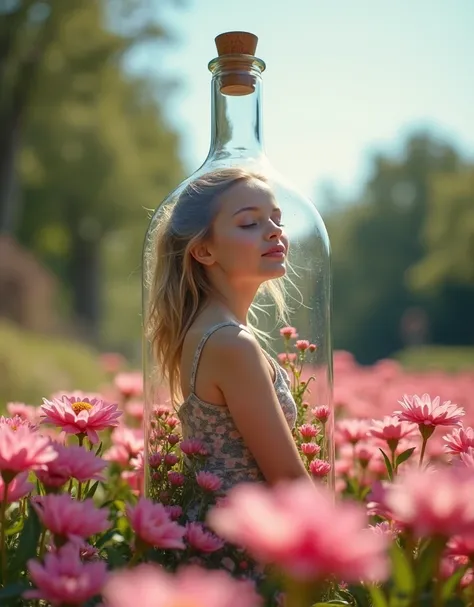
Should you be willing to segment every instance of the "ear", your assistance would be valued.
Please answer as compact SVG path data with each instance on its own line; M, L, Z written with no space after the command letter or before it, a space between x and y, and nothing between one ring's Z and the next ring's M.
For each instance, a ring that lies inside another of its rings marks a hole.
M200 243L193 247L190 252L193 258L200 263L205 266L209 266L213 265L214 261L214 256L207 243Z

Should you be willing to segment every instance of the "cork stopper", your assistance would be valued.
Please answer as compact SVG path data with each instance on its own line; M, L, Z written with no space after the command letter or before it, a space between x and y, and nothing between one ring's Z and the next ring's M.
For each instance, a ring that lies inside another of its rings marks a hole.
M241 55L249 57L255 56L258 41L258 37L254 34L247 32L239 31L223 32L215 38L216 45L219 57L224 61L229 56L235 57ZM245 70L241 64L239 71L232 72L229 68L229 73L224 74L221 79L221 93L231 96L241 96L253 93L255 89L255 76L250 71L250 62ZM231 65L231 60L229 57L229 65Z
M219 56L234 54L238 54L255 55L258 41L258 37L252 33L239 31L234 31L232 32L226 32L219 35L215 38L216 45Z

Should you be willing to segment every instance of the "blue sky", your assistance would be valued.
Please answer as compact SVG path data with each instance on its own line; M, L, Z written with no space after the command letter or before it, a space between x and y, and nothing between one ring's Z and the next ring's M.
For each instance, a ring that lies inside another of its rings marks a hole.
M425 0L389 2L385 0L324 0L240 0L233 2L218 0L185 0L185 9L169 9L163 14L179 41L160 54L162 71L175 74L183 84L173 97L168 110L170 117L182 134L182 155L190 172L200 165L208 150L210 122L210 76L206 63L216 55L214 37L220 32L236 29L254 32L259 38L257 53L267 64L264 80L264 134L267 153L273 164L313 199L319 186L330 179L341 192L350 196L356 193L367 173L371 152L378 150L397 150L406 133L418 125L430 127L443 137L447 137L468 153L474 156L474 0ZM154 68L155 57L137 55L136 65Z

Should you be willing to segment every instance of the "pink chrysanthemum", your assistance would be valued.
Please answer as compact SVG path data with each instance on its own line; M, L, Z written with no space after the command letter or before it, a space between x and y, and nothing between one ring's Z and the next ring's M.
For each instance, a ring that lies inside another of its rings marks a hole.
M111 404L96 398L81 398L77 396L69 396L63 395L62 398L54 398L51 402L43 398L42 412L43 422L53 424L59 427L68 434L87 435L91 443L97 443L99 439L97 432L118 425L118 418L122 415L122 411L119 412L117 404Z
M474 448L474 429L470 427L454 428L452 432L443 437L447 444L446 443L445 449L447 453L455 455L468 451L469 448Z
M183 537L185 533L185 529L172 520L165 508L162 504L156 504L145 498L140 498L136 505L127 507L127 513L131 526L135 533L139 542L144 545L157 547L164 549L184 549Z
M202 524L195 522L187 523L185 536L187 541L191 547L202 552L209 553L215 552L223 547L225 542L214 534L205 530Z
M205 456L209 454L204 444L201 440L197 439L186 439L182 440L179 446L182 452L189 457L196 456Z
M263 602L261 596L257 594L254 585L246 581L235 580L227 572L203 569L196 566L188 566L181 569L175 574L166 573L161 567L146 565L140 565L135 568L113 574L102 593L108 607L129 607L134 604L143 607L166 607L184 605L195 607L261 607Z
M344 443L349 443L354 445L358 442L367 438L371 424L367 420L361 419L344 419L337 422L336 427L336 437L339 444Z
M122 372L117 374L114 380L115 385L117 388L125 398L136 397L143 395L143 377L141 372Z
M12 503L26 496L35 487L32 483L28 481L29 472L25 471L16 475L14 479L9 483L7 493L7 503ZM4 499L5 493L5 484L0 474L0 502Z
M462 419L465 413L463 408L456 405L448 401L441 403L439 396L433 399L426 393L421 396L415 395L411 396L405 395L402 401L397 401L402 405L403 409L394 413L400 420L417 424L419 426L429 426L433 427L440 426L453 426L460 425Z
M58 495L53 494L37 497L32 503L42 524L56 536L62 540L80 538L85 539L100 532L104 531L110 526L107 509L98 509L91 498L80 502L73 499L67 493Z
M474 447L470 447L464 452L460 453L460 459L463 464L468 468L474 470Z
M76 445L71 446L67 446L56 443L52 443L58 455L58 457L47 465L47 470L37 471L36 474L40 481L47 487L60 487L72 478L84 483L89 480L104 480L103 470L107 466L107 462L96 456L93 452Z
M220 490L222 486L222 481L219 477L214 474L210 472L205 471L201 471L196 474L196 480L199 486L205 491L214 492Z
M43 599L53 606L66 605L83 605L90 599L99 594L107 578L107 567L105 562L100 561L85 563L81 562L77 545L70 543L65 545L56 552L46 554L43 564L36 560L28 560L28 570L36 589L26 591L23 596L29 599Z
M208 517L210 527L226 540L246 548L256 559L265 564L272 563L285 573L296 579L310 581L323 580L333 576L347 581L382 580L388 573L385 551L386 539L367 530L365 512L356 504L334 503L333 495L322 487L314 485L305 480L282 483L273 487L260 486L256 484L239 484L228 492L228 505L210 510Z
M0 425L0 471L5 482L9 482L20 472L45 469L47 464L58 456L51 444L49 438L42 436L35 432L25 425L21 425L15 430L8 425Z
M449 537L456 535L470 534L474 532L474 503L472 499L472 490L474 479L472 472L464 469L447 468L445 469L422 471L418 469L411 470L399 477L396 482L386 487L385 491L384 502L390 510L395 521L412 530L417 537L427 537L433 535Z
M28 428L32 431L36 431L38 427L29 420L22 416L16 414L11 417L7 417L3 416L0 417L0 426L6 425L15 431L21 426L24 426Z
M383 420L372 420L372 425L369 430L370 435L374 437L386 441L391 448L395 449L401 439L413 435L413 433L417 431L417 425L403 421L402 421L396 416L384 416Z

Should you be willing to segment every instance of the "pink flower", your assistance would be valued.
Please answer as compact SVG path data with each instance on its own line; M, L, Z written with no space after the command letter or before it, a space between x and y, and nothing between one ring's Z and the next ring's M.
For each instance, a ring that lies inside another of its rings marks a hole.
M181 442L179 446L182 452L189 457L195 456L197 455L204 456L208 455L207 450L203 442L198 439L186 439Z
M337 422L336 428L337 436L340 442L347 442L354 445L359 441L365 439L368 435L370 425L367 420L359 419L345 419Z
M280 329L280 335L286 339L290 339L292 338L296 339L298 336L296 329L293 327L288 326Z
M179 459L176 455L172 453L169 453L165 455L164 460L166 466L171 467L178 463Z
M460 425L462 418L465 414L464 409L448 401L444 402L441 405L439 396L432 400L429 395L425 393L421 397L417 395L411 396L405 395L402 401L397 401L402 405L403 409L394 413L400 420L415 423L419 426L429 426L433 427L440 426L451 426Z
M322 405L313 409L312 408L312 413L316 419L322 423L326 423L329 417L330 413L330 408L326 405Z
M36 560L28 560L28 566L29 574L37 589L26 591L23 596L30 599L42 599L55 606L64 605L82 605L87 601L100 593L107 577L107 567L105 562L101 561L82 563L76 545L70 543L65 545L57 551L46 554L43 564Z
M455 455L465 452L470 448L474 448L474 430L470 427L462 428L454 428L451 434L448 434L443 437L447 444L445 447L446 452Z
M38 497L32 503L42 524L55 535L63 539L87 538L105 530L110 526L108 519L108 510L96 508L92 499L81 501L73 500L69 494L51 494Z
M180 441L180 439L178 435L174 434L169 434L167 438L168 443L171 445L175 445L179 443Z
M386 416L381 420L372 420L372 425L369 430L370 435L374 437L386 441L391 449L395 449L398 443L401 439L411 435L417 430L417 425L402 421L401 422L397 416Z
M327 475L331 469L331 465L326 461L320 459L316 459L310 462L309 467L311 474L316 477L323 477Z
M311 424L302 424L298 429L299 432L303 438L304 442L309 442L311 439L318 435L320 429L316 426Z
M7 425L0 426L0 427L0 470L4 481L8 482L20 472L28 470L34 470L45 469L47 464L58 456L51 445L49 438L42 436L37 433L32 431L26 426L20 426L15 431Z
M74 434L87 435L91 443L97 443L99 439L97 432L118 425L118 418L123 414L118 409L117 404L110 404L95 398L90 399L64 395L61 399L54 399L50 401L43 399L43 404L41 408L43 413L43 422L53 424L60 427L63 431L69 434Z
M215 492L221 489L222 485L222 482L220 478L212 473L205 471L201 471L196 474L196 480L198 484L204 491Z
M224 541L213 534L205 530L202 524L194 522L186 524L186 538L191 547L206 553L211 553L221 549L224 545Z
M32 431L36 431L38 427L29 420L22 416L18 415L15 415L11 417L0 416L0 426L7 425L11 430L15 431L21 426L25 426Z
M115 385L123 396L127 398L141 396L143 393L143 377L141 372L122 372L117 374L114 380Z
M297 340L296 343L296 348L301 351L303 351L307 350L310 346L310 342L307 340Z
M386 537L390 540L395 540L399 535L401 530L387 521L382 522L377 524L373 526L369 526L369 530L374 533L382 535Z
M29 471L18 473L8 485L7 494L7 503L12 503L26 496L35 487L32 483L28 481ZM5 493L5 484L0 474L0 502L4 499Z
M45 486L52 487L60 487L66 483L71 477L81 482L85 482L89 480L103 480L104 476L102 472L108 463L91 452L78 445L70 446L65 446L58 443L51 443L59 456L47 465L47 470L36 472L36 476Z
M296 361L296 357L297 357L295 353L279 353L277 356L279 362L284 365L288 365L293 362Z
M144 450L144 437L142 428L130 428L124 425L120 425L114 429L111 435L112 442L112 446L108 449L104 455L104 459L116 462L122 465L126 465L131 458L135 457Z
M185 478L183 474L175 471L169 471L168 474L168 479L171 485L176 486L183 486L185 481Z
M471 469L474 469L474 447L469 447L466 452L460 453L460 459L463 464L467 467Z
M409 470L394 483L386 488L386 492L384 500L396 521L409 528L419 537L426 537L432 535L450 537L454 535L462 535L474 532L474 501L472 500L473 474L461 469L447 468L445 469L422 471L418 469Z
M179 519L183 513L181 506L177 505L170 505L165 507L165 509L169 516L171 520L175 521Z
M304 455L311 461L315 456L319 454L321 450L320 446L314 443L303 443L301 446L301 450Z
M9 402L6 406L8 413L13 417L18 416L28 421L34 425L38 420L40 410L38 407L29 405L19 402Z
M235 580L226 571L210 570L202 569L193 565L182 568L175 574L166 573L161 567L146 565L140 565L135 568L113 574L102 593L108 607L129 607L135 605L142 607L166 607L184 605L195 607L262 607L262 599L256 592L253 584L246 581Z
M285 573L296 579L311 581L322 580L332 576L348 581L383 580L388 573L387 562L385 554L386 539L369 532L365 527L365 511L355 504L335 503L331 492L306 480L280 483L274 487L254 484L240 484L228 492L229 505L210 510L208 517L210 526L226 540L245 547L256 559L265 564L272 563Z
M154 504L151 500L141 497L136 505L127 507L127 515L139 542L147 546L152 546L164 549L184 549L183 537L185 533L185 529L172 521L164 505L158 503Z

